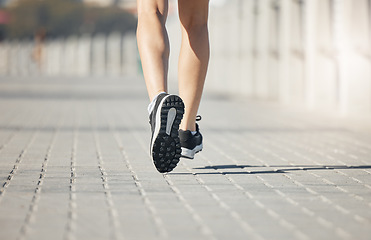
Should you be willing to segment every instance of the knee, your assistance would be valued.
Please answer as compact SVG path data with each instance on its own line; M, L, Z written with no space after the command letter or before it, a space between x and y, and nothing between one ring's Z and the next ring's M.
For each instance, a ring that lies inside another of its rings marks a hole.
M197 32L207 30L208 15L207 10L203 11L194 11L182 14L179 14L181 24L184 29L188 32Z
M193 34L191 33L197 34L202 32L206 32L208 28L207 22L196 22L192 21L185 24L182 23L184 30L190 34Z
M138 22L144 22L153 23L158 22L164 24L165 24L166 20L166 16L156 9L151 10L145 9L144 10L138 11Z
M164 25L166 21L168 8L167 4L161 4L156 1L140 0L138 0L137 8L138 18L138 22L155 23L160 23Z

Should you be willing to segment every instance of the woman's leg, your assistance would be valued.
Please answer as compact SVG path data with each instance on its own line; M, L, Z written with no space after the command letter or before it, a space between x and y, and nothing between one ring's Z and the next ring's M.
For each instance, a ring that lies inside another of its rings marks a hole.
M168 10L168 0L137 0L138 14L137 39L143 70L145 80L149 97L151 101L159 92L167 92L167 76L168 70L169 48L169 40L165 26Z
M180 54L178 71L179 85L179 93L185 104L185 113L181 124L180 129L194 131L196 130L195 121L202 94L205 79L209 60L209 42L207 20L208 22L208 14L209 0L178 0L179 14L181 24L182 36L182 41Z
M138 17L137 40L142 63L145 81L146 81L147 89L151 102L148 109L152 134L150 148L150 154L155 166L159 172L163 173L172 171L176 166L181 156L181 148L179 136L179 125L183 115L184 109L184 105L181 99L177 95L159 94L162 92L167 92L167 82L169 51L169 42L165 26L168 9L168 0L137 0L138 6Z

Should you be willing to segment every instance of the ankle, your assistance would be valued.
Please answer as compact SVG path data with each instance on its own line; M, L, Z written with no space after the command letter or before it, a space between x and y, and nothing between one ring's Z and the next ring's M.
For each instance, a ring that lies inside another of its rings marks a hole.
M192 124L185 125L181 124L179 129L184 130L182 131L186 131L188 130L192 132L192 133L195 132L196 132L196 127L195 123L193 123L193 127L192 128Z

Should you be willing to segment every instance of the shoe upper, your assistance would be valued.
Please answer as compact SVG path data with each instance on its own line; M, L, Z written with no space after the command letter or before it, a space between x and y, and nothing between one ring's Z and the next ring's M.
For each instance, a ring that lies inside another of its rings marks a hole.
M155 105L152 112L150 113L149 118L149 122L151 126L151 128L152 134L153 134L155 127L155 119L159 104L160 104L162 99L168 95L170 95L166 93L162 93L157 97Z
M179 136L181 147L189 149L193 149L197 146L201 144L202 144L202 140L203 138L199 130L199 127L197 123L196 126L196 133L194 136L190 130L185 130L185 131L180 129L179 132Z

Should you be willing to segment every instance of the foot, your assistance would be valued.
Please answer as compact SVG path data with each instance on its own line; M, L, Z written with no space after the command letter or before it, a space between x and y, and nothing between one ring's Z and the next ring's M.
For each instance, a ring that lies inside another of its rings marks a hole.
M179 135L181 147L182 151L181 156L182 157L190 159L193 159L195 154L201 151L202 151L203 146L202 141L202 136L199 130L198 124L196 124L196 135L195 133L194 136L190 130L182 131L184 130L179 130Z
M150 153L155 166L160 173L170 172L175 168L181 155L181 149L179 137L179 125L183 116L184 110L184 104L182 100L179 96L162 93L158 97L154 108L150 115L150 121L152 133Z

